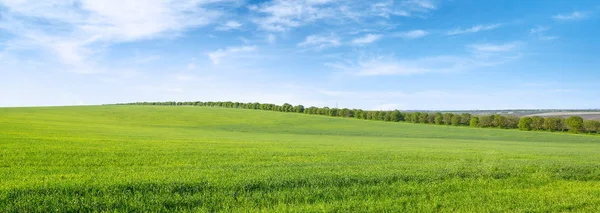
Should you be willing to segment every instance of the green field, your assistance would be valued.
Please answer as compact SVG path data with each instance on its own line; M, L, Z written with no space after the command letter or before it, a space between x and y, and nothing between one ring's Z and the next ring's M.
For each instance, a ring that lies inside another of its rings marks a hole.
M141 211L246 212L250 211L321 212L429 212L433 211L456 212L558 212L571 211L600 212L600 136L571 134L381 122L254 110L194 107L110 106L83 107L0 108L0 212L75 211Z

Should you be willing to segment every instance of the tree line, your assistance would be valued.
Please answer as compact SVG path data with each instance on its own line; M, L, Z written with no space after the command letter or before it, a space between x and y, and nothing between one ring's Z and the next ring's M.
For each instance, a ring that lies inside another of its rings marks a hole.
M282 105L255 102L253 103L231 102L205 102L198 101L194 102L141 102L118 104L119 105L146 105L169 106L194 106L236 108L308 114L335 117L341 117L368 120L395 122L403 122L427 124L441 125L464 126L480 128L488 128L517 129L525 131L544 131L561 132L582 133L600 133L600 121L590 120L585 120L579 116L572 116L568 118L556 117L544 117L534 116L530 117L504 116L499 114L487 115L474 115L467 113L457 114L453 113L429 112L405 112L397 110L382 111L354 109L342 108L343 109L324 107L310 107L306 108L302 105L293 105L286 103Z

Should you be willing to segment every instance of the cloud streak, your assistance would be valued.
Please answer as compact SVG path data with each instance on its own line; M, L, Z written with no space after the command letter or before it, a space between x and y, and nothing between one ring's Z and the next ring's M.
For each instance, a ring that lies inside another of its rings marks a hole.
M452 35L456 35L472 33L476 33L482 31L487 31L496 29L502 26L502 24L490 24L488 25L477 25L470 28L465 29L459 28L449 31L445 34L452 36Z
M513 51L516 47L517 49L518 43L516 42L510 42L512 43L496 44L486 43L469 45L469 49L470 48L475 51L480 52L506 52Z
M244 25L236 21L227 21L226 23L216 28L216 30L223 31L235 30L240 28Z
M426 14L433 10L437 9L436 5L431 1L427 0L413 0L391 1L387 0L371 1L355 1L333 0L274 0L247 7L255 14L252 20L260 29L272 32L283 32L309 24L313 24L321 21L331 25L344 25L348 23L359 23L363 20L371 18L379 18L383 17L387 19L393 16L412 16L415 14Z
M472 50L472 54L463 56L457 55L445 55L407 59L397 59L391 56L380 55L375 57L361 57L355 62L346 62L329 63L325 65L337 69L347 74L358 76L406 76L430 73L452 73L466 71L478 68L495 66L510 62L520 58L520 55L513 52L519 47L520 42L513 42L502 44L480 44L468 45L467 48Z
M429 32L422 30L414 30L410 31L397 33L392 36L397 37L398 37L406 39L414 39L424 37L430 34L429 33Z
M559 14L552 17L553 19L561 21L570 21L586 19L591 14L588 12L584 12L577 11L567 14Z
M239 53L252 52L256 50L256 46L242 46L240 47L229 47L225 49L219 49L215 51L208 53L207 55L214 65L218 65L222 63L223 58L230 57L235 54Z
M363 45L372 43L377 41L381 39L382 37L382 35L378 34L368 34L362 37L356 38L352 40L352 43L358 45Z
M316 49L319 50L331 47L335 47L341 45L340 38L334 35L327 36L311 35L306 37L306 39L302 42L297 44L297 46L302 47L311 47Z

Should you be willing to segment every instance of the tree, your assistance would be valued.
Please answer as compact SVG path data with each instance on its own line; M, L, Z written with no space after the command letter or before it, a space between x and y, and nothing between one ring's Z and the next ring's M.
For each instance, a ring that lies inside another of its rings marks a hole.
M434 124L441 125L443 124L443 117L442 113L438 112L435 115L434 121L436 123Z
M564 118L558 117L550 117L544 119L544 129L550 131L564 131L565 127L565 122Z
M396 110L395 110L391 112L390 115L390 120L394 122L396 122L400 121L400 111Z
M482 127L486 128L489 127L493 127L494 125L494 115L484 115L479 118L479 126Z
M447 125L451 125L452 123L452 119L454 116L454 114L450 113L444 113L443 115L444 123Z
M600 133L600 121L592 120L585 120L583 126L584 126L584 130L588 133Z
M461 124L467 126L470 124L471 117L472 115L468 113L463 113L461 116Z
M412 117L410 112L401 112L401 116L403 119L403 121L408 122L412 122Z
M566 120L566 124L569 132L576 133L581 133L583 130L584 125L584 121L582 117L578 116L572 116L567 119Z
M386 112L382 111L377 111L377 120L384 121L385 119Z
M356 109L355 116L357 119L365 119L364 112L363 110L359 109L357 111Z
M350 109L344 108L341 111L340 109L340 113L339 116L348 118L351 117L352 117L352 111L348 110Z
M329 110L328 115L332 117L337 117L338 115L339 110L337 108L333 108Z
M527 131L531 131L532 130L532 126L533 120L531 117L522 117L519 121L518 128L521 130Z
M451 120L452 124L452 125L456 126L460 126L461 124L461 116L459 115L454 115Z
M397 110L394 111L398 111L399 114L398 121L405 121L406 115L405 117L405 113L403 113Z
M299 105L294 107L294 111L298 113L303 113L305 109L303 105Z
M411 121L414 123L419 123L419 119L420 113L418 112L413 112L411 115Z
M511 129L517 129L520 119L519 117L511 115L510 115L506 117L506 128Z
M499 128L507 128L507 124L506 117L503 116L499 114L497 114L493 116L493 126Z
M530 118L532 118L531 129L534 130L543 130L545 129L544 124L545 124L545 120L543 117L535 116L534 116Z
M470 126L473 127L479 127L479 118L475 116L472 116L470 122Z
M428 117L429 117L428 113L420 113L419 118L420 123L427 123L429 122Z

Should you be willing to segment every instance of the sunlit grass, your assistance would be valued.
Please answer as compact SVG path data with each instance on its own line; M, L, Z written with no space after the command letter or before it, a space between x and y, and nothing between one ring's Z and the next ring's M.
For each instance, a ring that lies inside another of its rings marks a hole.
M253 110L191 107L112 106L87 107L17 108L0 108L0 212L51 211L323 211L355 212L360 211L439 211L458 212L507 211L583 211L600 212L600 137L554 133L380 122Z

